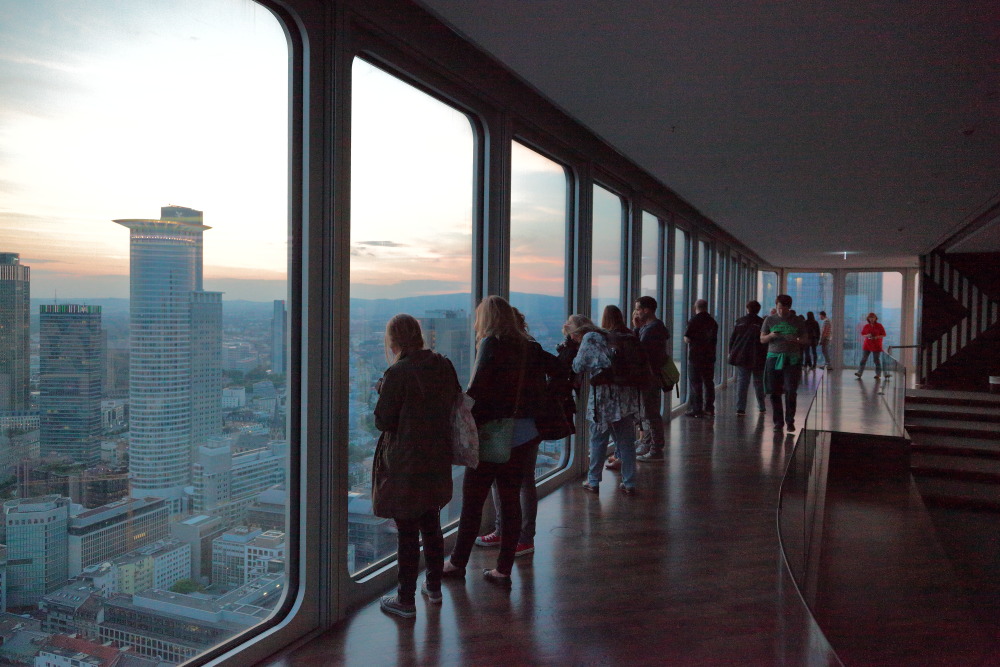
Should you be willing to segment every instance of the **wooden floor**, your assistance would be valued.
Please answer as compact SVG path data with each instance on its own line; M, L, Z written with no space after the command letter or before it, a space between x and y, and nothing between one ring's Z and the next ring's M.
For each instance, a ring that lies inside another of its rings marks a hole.
M668 424L668 459L663 464L640 464L637 496L627 497L617 491L617 474L606 472L599 496L588 493L573 481L540 501L535 554L516 559L512 589L505 591L486 582L476 573L494 563L495 550L475 549L466 581L445 581L443 606L434 607L418 596L416 621L386 616L374 601L328 632L270 663L275 666L316 665L747 665L805 664L809 644L822 655L823 637L817 639L803 605L782 567L776 529L776 510L781 479L795 436L773 432L769 413L736 417L731 391L721 391L715 420L674 419ZM841 429L882 434L895 428L872 392L872 379L858 382L852 374L809 373L799 400L803 407L818 382L834 385L837 398L816 405L813 418Z

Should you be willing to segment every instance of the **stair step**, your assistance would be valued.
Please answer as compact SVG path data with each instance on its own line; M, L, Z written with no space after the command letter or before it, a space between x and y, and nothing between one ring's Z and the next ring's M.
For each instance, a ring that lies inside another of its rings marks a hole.
M948 419L965 421L988 422L1000 422L1000 407L972 405L932 404L919 403L913 404L907 402L905 409L905 417L907 421L911 419Z
M963 420L939 419L920 417L906 418L904 425L910 434L928 433L988 439L1000 439L1000 423L968 421ZM920 440L917 436L914 440Z
M1000 484L967 481L942 477L918 477L916 483L925 503L953 507L962 507L1000 511Z
M1000 484L1000 459L995 459L914 452L911 456L911 472L914 476L929 477L942 477L987 483Z
M941 454L953 456L978 457L993 459L1000 459L1000 440L992 439L962 438L951 434L917 433L911 444L911 451L913 455L918 453Z
M941 405L974 405L990 407L1000 409L1000 394L994 394L985 392L909 389L905 393L907 405L919 403Z

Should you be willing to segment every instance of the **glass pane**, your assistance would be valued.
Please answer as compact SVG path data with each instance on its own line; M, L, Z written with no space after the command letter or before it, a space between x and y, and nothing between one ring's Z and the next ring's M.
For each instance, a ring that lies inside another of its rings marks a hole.
M568 182L565 168L517 142L512 142L511 186L510 303L524 314L531 334L546 350L555 354L557 345L563 341L562 326L566 318L566 266L567 194ZM566 459L568 440L544 441L539 448L535 472L538 479L556 468Z
M726 359L726 354L724 348L728 343L728 336L724 334L729 330L726 314L727 305L720 296L725 293L727 277L726 255L722 250L716 252L715 281L712 300L709 305L709 311L718 322L720 334L717 338L717 359L722 360ZM728 365L724 363L715 363L715 376L716 382L722 382L723 372Z
M384 344L385 323L397 313L408 313L420 320L426 345L451 359L463 385L470 378L472 357L471 311L472 223L472 185L474 161L474 134L467 116L358 58L353 65L351 152L352 156L350 363L348 553L349 572L355 573L396 552L396 535L391 521L371 515L371 461L379 435L371 415L378 397L373 387L387 366ZM443 524L458 518L462 468L454 467L456 499L441 511Z
M708 273L710 264L710 260L707 247L704 241L699 241L697 245L698 252L696 260L697 264L697 268L695 288L695 293L690 300L692 301L703 298L710 298L707 292L708 286ZM692 304L687 304L686 311L690 311Z
M36 0L26 3L5 2L0 26L3 145L0 167L4 229L0 268L16 275L16 313L0 312L0 331L13 321L31 348L16 348L29 373L16 429L0 431L0 491L4 505L7 611L44 615L38 608L74 597L86 600L88 613L64 616L60 627L95 644L111 643L151 662L182 662L267 619L282 598L285 576L288 455L285 308L288 262L288 50L284 30L269 11L251 2L236 0L126 3L98 0L82 3ZM13 461L20 461L20 480L7 475Z
M658 303L662 300L658 292L659 283L658 276L659 246L659 222L655 215L643 211L642 218L640 281L640 295L647 295L655 297Z
M821 272L817 273L788 273L788 294L793 298L792 307L799 316L806 317L807 312L813 312L816 320L820 311L832 313L833 301L833 274Z
M898 272L850 272L845 275L845 293L843 335L843 357L844 365L850 367L858 367L862 353L862 340L861 333L869 313L874 312L887 333L883 341L883 350L890 345L901 345L902 300L903 294L903 275ZM867 365L872 366L870 358Z
M686 284L685 277L689 269L686 259L688 251L688 233L681 229L675 228L674 264L673 285L673 324L671 333L673 349L672 355L678 367L683 371L683 365L685 361L683 336L690 309L688 304L690 300L686 290ZM682 401L686 399L687 389L687 382L683 376L679 385Z
M772 271L758 271L757 300L762 304L762 317L766 315L774 305L778 292L778 284L777 273Z
M592 294L591 298L592 318L599 323L604 307L609 304L620 306L621 247L622 227L624 209L622 199L602 187L595 185L593 189L592 278Z

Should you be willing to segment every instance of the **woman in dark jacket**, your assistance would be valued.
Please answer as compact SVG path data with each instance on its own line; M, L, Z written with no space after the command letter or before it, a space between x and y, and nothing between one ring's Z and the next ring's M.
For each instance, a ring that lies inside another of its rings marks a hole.
M410 619L416 615L415 594L419 563L419 535L423 535L427 575L421 591L434 604L442 601L440 586L443 563L443 540L439 511L452 497L451 456L451 411L460 389L455 369L447 358L425 349L419 322L410 315L398 314L387 323L385 338L386 354L394 360L379 382L379 398L374 411L375 425L382 433L374 457L372 491L373 512L377 516L394 519L398 532L398 593L381 599L381 609Z
M540 356L536 354L536 345L524 334L509 303L497 296L489 296L480 303L476 311L477 356L473 373L467 392L475 401L472 412L479 428L494 420L513 419L510 456L508 462L496 463L481 460L477 468L466 468L463 486L462 509L458 533L452 554L444 570L444 576L462 579L480 526L484 502L492 484L496 480L499 494L502 531L500 549L495 569L484 570L483 574L489 582L508 585L521 527L520 486L527 458L533 456L539 437L534 419L536 407L542 404L545 388Z

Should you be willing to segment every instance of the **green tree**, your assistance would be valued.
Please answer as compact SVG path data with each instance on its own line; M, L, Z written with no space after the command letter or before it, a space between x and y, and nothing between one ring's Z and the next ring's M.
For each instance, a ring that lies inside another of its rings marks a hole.
M187 594L204 591L204 586L189 578L177 580L177 582L169 589L173 592L183 594Z

